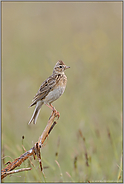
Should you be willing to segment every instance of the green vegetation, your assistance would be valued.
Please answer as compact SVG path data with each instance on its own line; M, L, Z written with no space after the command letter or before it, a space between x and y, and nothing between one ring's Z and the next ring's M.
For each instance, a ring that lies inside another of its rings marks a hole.
M42 108L36 125L27 126L27 124L32 115L34 108L28 108L34 95L35 95L41 84L52 72L55 63L60 59L64 61L66 65L72 67L66 73L68 80L67 87L62 97L55 102L53 104L60 113L60 119L48 138L45 145L42 149L42 161L46 178L42 174L39 167L38 161L31 159L35 167L30 171L20 173L6 177L3 181L6 182L92 182L122 182L122 16L122 2L58 2L2 2L2 157L6 156L3 162L5 163L18 157L23 153L21 136L24 136L23 144L26 150L30 149L38 139L45 127L51 112L45 104ZM20 168L31 166L28 160L22 164ZM2 163L2 168L6 167Z

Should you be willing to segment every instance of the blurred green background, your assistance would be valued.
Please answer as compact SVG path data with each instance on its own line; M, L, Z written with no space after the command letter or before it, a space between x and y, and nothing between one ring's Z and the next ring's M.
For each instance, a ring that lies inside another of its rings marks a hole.
M55 107L60 113L60 118L57 124L51 133L42 150L42 162L44 167L48 167L44 171L45 179L40 171L38 162L32 158L34 165L31 171L20 173L6 177L3 181L6 182L85 182L122 182L122 84L122 2L1 2L2 6L2 157L6 156L2 161L2 169L7 161L11 161L20 156L23 152L22 143L26 150L28 150L32 147L42 133L47 123L51 111L45 104L42 108L36 125L27 126L27 124L33 114L34 107L28 108L32 101L32 99L45 79L52 74L53 68L56 62L60 59L64 61L66 65L72 67L66 73L68 80L67 86L65 92L60 99L53 103ZM25 161L20 168L25 167L29 167L29 161ZM23 143L21 137L25 136ZM60 164L58 165L55 160Z

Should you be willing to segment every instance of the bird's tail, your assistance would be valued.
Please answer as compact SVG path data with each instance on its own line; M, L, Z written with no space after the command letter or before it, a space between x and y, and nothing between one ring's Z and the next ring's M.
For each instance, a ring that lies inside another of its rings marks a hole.
M43 105L43 102L42 101L38 101L36 104L36 106L32 116L28 124L31 124L32 121L34 125L35 124L36 124L37 119L42 105Z

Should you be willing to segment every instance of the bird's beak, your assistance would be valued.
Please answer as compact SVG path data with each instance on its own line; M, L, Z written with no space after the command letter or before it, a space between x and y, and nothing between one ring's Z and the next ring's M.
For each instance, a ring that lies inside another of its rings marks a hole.
M65 66L65 70L66 69L70 68L70 66Z

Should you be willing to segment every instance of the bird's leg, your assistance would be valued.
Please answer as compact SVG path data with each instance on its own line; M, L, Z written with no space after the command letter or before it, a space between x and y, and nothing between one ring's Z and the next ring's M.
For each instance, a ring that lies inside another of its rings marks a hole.
M53 108L51 109L55 109L52 105L51 103L50 106Z
M60 116L60 113L54 108L56 107L53 107L50 103L50 105L53 109L53 111L55 111L59 119Z
M44 104L46 105L51 109L53 110L54 107L52 106L47 105L49 104Z
M47 105L49 104L46 104L49 108L56 112L56 113L59 119L60 115L60 113L55 109L56 108L51 105L52 104Z

